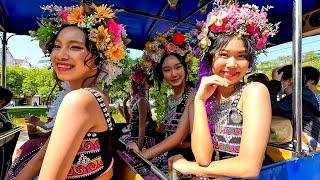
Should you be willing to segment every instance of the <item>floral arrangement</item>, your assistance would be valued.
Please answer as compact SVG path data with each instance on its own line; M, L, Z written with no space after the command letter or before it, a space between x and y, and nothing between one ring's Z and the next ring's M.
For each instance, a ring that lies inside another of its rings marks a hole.
M31 36L40 41L40 44L43 44L43 48L48 55L48 46L50 42L55 37L59 30L64 25L75 25L84 31L89 35L89 39L92 46L104 60L101 65L102 72L106 73L102 76L105 76L107 84L111 84L112 80L118 75L121 74L121 69L115 65L126 56L127 52L125 46L130 41L127 37L127 35L123 25L118 23L115 14L118 11L113 11L109 5L97 5L93 3L91 4L85 4L77 6L63 7L52 5L43 6L40 8L49 13L48 17L39 19L39 28L35 31L30 31Z
M187 35L181 32L173 30L169 30L168 32L161 34L160 33L156 35L154 39L145 43L145 46L143 58L144 65L150 70L155 64L159 63L162 57L166 54L171 53L175 53L186 57L185 61L188 62L190 61L192 57L191 53L192 49L189 44L187 39Z
M251 38L252 42L258 53L266 48L267 40L270 37L274 36L278 31L278 27L279 23L274 24L268 23L267 15L267 11L272 8L271 6L263 7L260 9L255 5L243 4L245 5L233 4L223 4L215 3L212 11L208 14L207 19L203 24L201 33L199 34L198 38L200 42L200 48L205 49L211 45L211 40L214 40L217 34L221 33L225 33L236 36L240 37L244 36L248 36Z
M148 82L149 80L148 75L146 70L143 66L138 64L139 65L136 65L131 68L132 72L131 77L133 95L137 95L139 97L145 96L145 82Z

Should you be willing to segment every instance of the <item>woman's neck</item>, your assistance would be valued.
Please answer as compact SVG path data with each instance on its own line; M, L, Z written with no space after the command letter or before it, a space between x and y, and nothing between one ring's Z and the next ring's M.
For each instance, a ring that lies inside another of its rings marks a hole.
M217 94L220 99L223 100L229 98L236 90L236 88L237 84L233 84L235 85L231 85L227 87L225 87L219 86L217 90L218 90L217 93L219 94Z
M94 85L94 81L93 79L89 79L87 80L83 83L82 79L81 81L77 80L79 81L69 81L70 88L71 92L73 90L79 89L85 87L92 87Z
M182 85L176 86L174 86L173 89L174 93L174 97L177 98L181 97L184 92L186 84L184 80L181 84Z

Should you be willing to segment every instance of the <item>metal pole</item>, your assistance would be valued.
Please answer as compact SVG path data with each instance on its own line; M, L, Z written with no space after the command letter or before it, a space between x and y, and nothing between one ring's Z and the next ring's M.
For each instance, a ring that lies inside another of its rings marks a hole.
M149 170L155 174L160 180L169 180L169 178L165 175L167 174L165 174L149 161L146 159L139 153L135 151L130 151L131 154L146 166L147 166ZM125 147L126 145L126 144L123 140L119 139L120 144L121 142Z
M1 83L2 87L6 88L6 47L7 41L6 32L3 32L2 43L2 68L1 79Z
M293 113L293 119L295 130L294 148L297 153L301 153L302 151L301 139L302 125L302 81L301 62L301 58L302 26L302 0L293 0L293 46L292 50L293 58L293 64L292 68L293 76L293 83L294 87L293 92L293 101L292 105Z

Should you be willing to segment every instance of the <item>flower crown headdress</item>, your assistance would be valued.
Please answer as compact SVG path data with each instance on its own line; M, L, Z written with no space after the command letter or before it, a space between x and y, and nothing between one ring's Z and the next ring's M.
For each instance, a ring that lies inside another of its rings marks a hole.
M135 86L133 94L135 94L141 97L141 96L145 95L145 82L148 82L149 84L149 79L148 74L146 70L143 66L143 65L138 64L134 66L131 69L132 74L131 75L131 82L133 86Z
M255 5L246 4L240 5L231 1L226 4L223 3L223 1L215 1L213 10L207 15L207 20L202 24L202 28L201 32L198 37L199 41L200 41L199 45L204 53L208 51L208 47L212 44L211 40L215 40L216 36L220 33L224 33L235 36L240 37L246 36L250 37L253 46L256 50L257 54L264 51L266 47L268 37L273 36L278 32L278 27L280 22L273 24L268 22L267 15L267 11L272 8L272 6L262 7L261 10Z
M127 53L125 45L130 41L127 37L127 35L123 25L118 23L115 13L119 11L113 11L110 6L104 4L99 6L93 3L91 4L85 4L76 6L62 7L55 5L40 6L44 11L48 11L48 17L42 17L38 23L40 27L35 31L29 31L30 35L35 39L39 40L43 47L44 52L48 55L49 53L49 45L60 29L62 27L66 25L73 25L78 27L88 34L90 42L89 42L98 53L98 54L103 60L99 65L101 70L100 77L105 78L106 83L110 85L115 78L121 73L121 69L117 65L121 59L125 57Z
M156 64L160 63L162 57L170 53L175 53L181 56L185 56L185 61L188 62L191 60L192 56L191 51L192 53L192 49L189 44L187 39L187 35L181 32L172 29L163 34L158 33L153 40L149 41L145 44L143 59L144 64L149 70L153 68Z

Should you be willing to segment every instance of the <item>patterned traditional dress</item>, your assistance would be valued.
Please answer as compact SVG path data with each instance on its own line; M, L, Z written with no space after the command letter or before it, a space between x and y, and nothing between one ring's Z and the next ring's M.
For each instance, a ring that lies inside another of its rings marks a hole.
M223 100L220 104L215 106L212 116L211 115L210 120L213 120L215 123L214 133L216 157L215 158L216 160L223 159L234 156L238 155L240 148L240 143L242 135L243 118L243 114L237 107L238 103L243 91L245 85L239 84L236 88L236 90L230 97L225 100Z
M144 97L142 97L134 96L132 99L130 107L131 107L131 113L129 127L130 131L121 138L126 142L136 142L138 141L139 131L139 111L138 104L140 99L143 98L148 102L146 98ZM155 123L152 119L152 117L149 104L148 105L148 109L147 111L145 132L144 143L144 148L149 148L155 145L155 138L151 136L154 132L154 123Z
M167 107L164 115L165 129L165 136L166 138L170 136L175 133L183 113L186 107L187 101L189 96L193 90L193 88L189 85L187 85L183 94L180 98L176 99L172 96L169 97ZM171 150L166 154L166 158L168 159L170 157L174 155L181 154L188 160L194 160L194 157L192 153L191 148L178 148L178 147ZM184 142L191 142L191 135L188 135Z
M112 161L112 139L111 134L114 124L111 119L108 111L99 92L93 89L85 88L84 90L90 91L94 95L98 102L100 107L103 112L108 126L108 130L101 132L87 132L83 139L72 165L70 169L66 179L92 179L96 178L102 174L110 165ZM41 147L35 149L15 162L14 163L9 170L7 179L14 179L25 166L31 159L41 148Z

